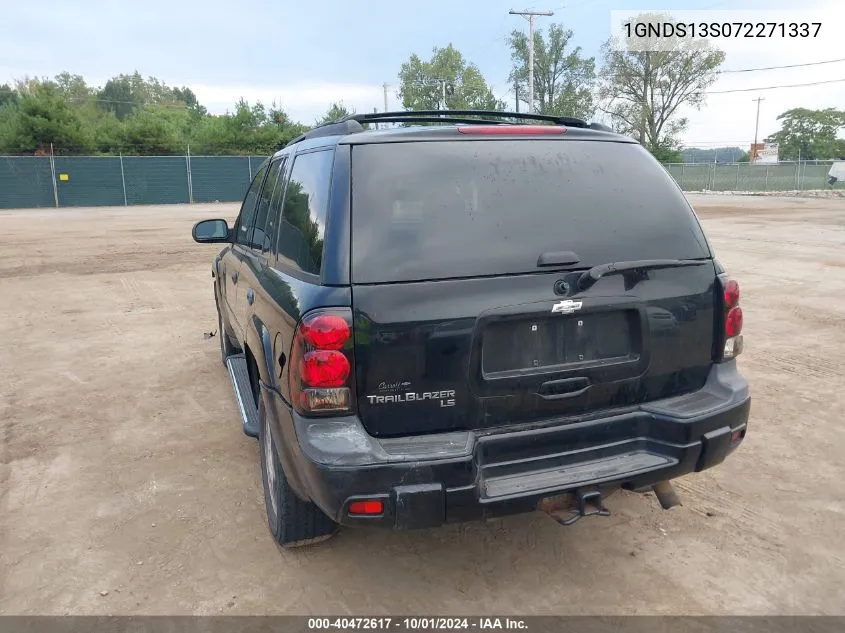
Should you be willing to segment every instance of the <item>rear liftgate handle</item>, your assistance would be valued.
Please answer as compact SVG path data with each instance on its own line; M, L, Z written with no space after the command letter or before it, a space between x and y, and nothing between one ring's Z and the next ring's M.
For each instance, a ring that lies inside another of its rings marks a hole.
M559 400L578 397L588 391L592 385L589 379L585 377L577 377L566 379L549 381L542 384L537 391L537 395L546 400Z

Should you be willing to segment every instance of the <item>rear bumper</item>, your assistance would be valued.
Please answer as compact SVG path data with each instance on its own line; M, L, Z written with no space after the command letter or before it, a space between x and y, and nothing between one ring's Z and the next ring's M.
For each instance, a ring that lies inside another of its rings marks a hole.
M315 419L299 417L275 392L265 391L274 435L286 476L298 495L311 500L336 521L343 524L409 528L433 527L441 524L532 511L543 498L585 488L621 487L635 489L712 467L723 460L744 438L750 407L748 386L733 361L714 366L705 386L699 392L650 403L624 413L586 421L501 432L461 432L380 440L367 434L357 417ZM384 500L385 513L377 517L355 517L347 514L349 502L363 498Z

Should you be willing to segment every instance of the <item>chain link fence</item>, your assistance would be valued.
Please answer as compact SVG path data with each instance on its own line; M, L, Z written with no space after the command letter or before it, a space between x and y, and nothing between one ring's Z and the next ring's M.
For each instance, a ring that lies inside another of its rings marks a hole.
M837 182L832 186L828 184L828 180L833 161L783 162L775 164L761 164L739 163L728 164L708 163L674 163L664 165L669 172L684 191L733 191L744 192L767 191L774 192L783 191L839 189L845 188L845 182Z
M88 156L0 156L0 208L68 207L240 201L264 156L199 156L186 155L157 157L115 156L92 157ZM684 191L780 191L829 189L828 176L833 161L821 162L782 163L765 165L744 163L730 164L665 164L666 168ZM845 182L836 182L833 188L845 189Z
M255 172L266 156L185 156L150 157L128 156L0 156L0 208L71 207L241 201Z

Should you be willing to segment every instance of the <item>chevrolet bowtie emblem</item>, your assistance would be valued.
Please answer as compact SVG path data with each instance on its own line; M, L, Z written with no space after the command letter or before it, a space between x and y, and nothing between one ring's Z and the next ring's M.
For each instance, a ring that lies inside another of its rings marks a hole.
M564 300L553 305L551 312L554 313L570 314L582 308L582 301Z

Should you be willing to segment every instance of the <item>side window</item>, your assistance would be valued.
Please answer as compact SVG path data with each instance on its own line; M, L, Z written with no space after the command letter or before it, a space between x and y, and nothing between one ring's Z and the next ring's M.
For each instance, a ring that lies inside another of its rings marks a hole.
M265 236L268 229L267 225L268 213L270 209L271 198L273 195L280 171L282 160L277 160L271 163L267 177L258 200L254 229L250 241L250 247L261 250L265 241Z
M281 157L281 166L279 172L279 177L270 202L269 212L267 218L267 224L262 251L267 253L273 246L273 242L276 237L276 232L281 216L282 199L284 194L286 185L288 180L287 176L288 156Z
M262 166L256 174L244 199L239 216L237 224L237 229L234 242L245 245L249 245L256 208L256 203L266 170L266 166Z
M307 273L320 274L321 266L325 224L334 151L324 151L299 155L295 158L285 196L279 232L278 252L280 260Z

